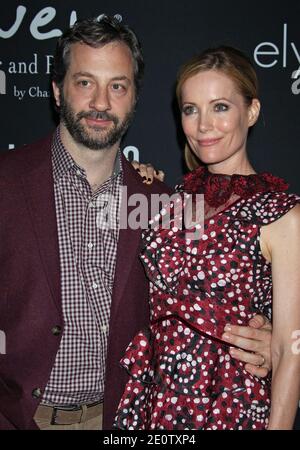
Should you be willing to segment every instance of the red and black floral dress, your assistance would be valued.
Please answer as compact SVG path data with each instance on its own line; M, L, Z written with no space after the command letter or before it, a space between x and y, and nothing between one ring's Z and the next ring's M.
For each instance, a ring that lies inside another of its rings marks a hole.
M260 249L260 228L284 216L300 200L298 196L284 192L288 187L283 180L266 173L244 176L213 175L204 168L200 168L185 177L184 182L177 190L179 196L192 195L196 193L204 194L204 228L198 238L187 237L187 228L175 226L175 215L168 230L158 218L143 235L144 247L141 257L150 280L150 298L151 320L149 328L141 331L131 342L121 363L130 376L118 408L114 426L119 429L162 429L167 430L212 429L263 429L267 428L270 405L270 379L260 379L249 374L242 363L232 358L229 353L229 345L221 340L225 324L247 325L250 318L257 313L261 313L271 319L272 297L271 265L263 256ZM167 212L162 210L160 216Z

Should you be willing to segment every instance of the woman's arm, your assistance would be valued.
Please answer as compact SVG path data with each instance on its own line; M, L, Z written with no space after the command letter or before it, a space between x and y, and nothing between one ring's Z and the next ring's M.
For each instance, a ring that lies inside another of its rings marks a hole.
M297 205L283 217L270 225L263 227L261 235L261 242L270 256L272 264L273 294L273 331L271 344L272 366L271 412L268 429L292 429L299 400L300 390L300 353L295 351L294 340L295 332L300 329L300 205Z
M132 161L131 163L135 170L139 173L143 180L143 183L152 185L154 178L158 179L158 180L163 182L165 178L165 174L162 170L158 170L153 167L151 163L144 164L137 161Z

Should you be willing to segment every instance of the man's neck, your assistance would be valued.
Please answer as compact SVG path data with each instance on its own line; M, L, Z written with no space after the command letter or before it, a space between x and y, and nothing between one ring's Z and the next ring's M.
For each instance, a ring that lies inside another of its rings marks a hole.
M70 154L78 166L82 167L86 173L87 179L92 189L95 190L109 178L112 174L114 167L116 157L120 143L118 142L112 147L100 150L92 150L80 144L76 143L64 125L60 124L60 134L61 140L65 148Z

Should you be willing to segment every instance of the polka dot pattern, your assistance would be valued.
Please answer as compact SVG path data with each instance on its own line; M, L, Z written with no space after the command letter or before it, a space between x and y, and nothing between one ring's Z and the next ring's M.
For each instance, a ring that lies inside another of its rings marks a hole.
M258 192L248 198L242 198L204 221L204 234L197 240L187 240L185 231L177 228L166 230L158 225L144 233L145 247L141 257L150 280L151 325L149 329L141 331L130 344L121 363L129 373L130 377L119 406L114 427L121 429L150 429L178 430L201 429L263 429L267 427L270 405L270 379L260 379L247 373L243 363L231 358L228 345L221 338L226 323L246 325L257 311L271 319L272 301L272 288L271 265L264 258L259 247L260 227L272 222L288 212L300 199L294 195L274 191L269 192Z

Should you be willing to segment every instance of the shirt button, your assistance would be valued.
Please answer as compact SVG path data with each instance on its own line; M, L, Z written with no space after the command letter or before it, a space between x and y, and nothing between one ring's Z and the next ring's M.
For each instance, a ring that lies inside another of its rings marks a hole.
M88 245L88 248L91 249L94 247L94 244L90 242Z
M40 388L35 388L32 392L32 397L36 398L40 398L42 394L42 392Z
M94 282L92 285L93 289L97 289L98 288L98 284Z
M100 325L100 329L102 332L106 332L108 327L105 325L101 326Z
M81 175L81 171L79 170L77 170L76 173L79 177Z
M51 331L52 331L52 334L56 336L60 335L61 331L62 331L61 326L57 325L58 326L54 326Z

